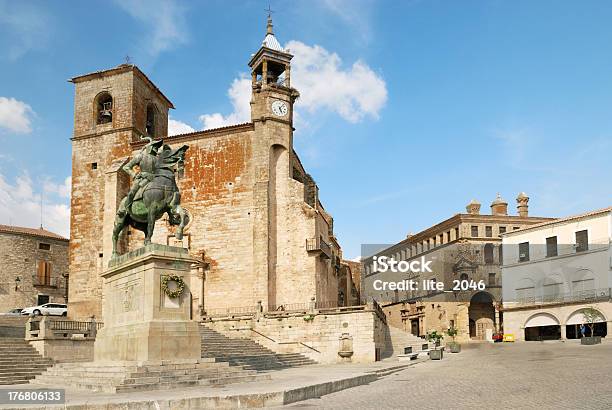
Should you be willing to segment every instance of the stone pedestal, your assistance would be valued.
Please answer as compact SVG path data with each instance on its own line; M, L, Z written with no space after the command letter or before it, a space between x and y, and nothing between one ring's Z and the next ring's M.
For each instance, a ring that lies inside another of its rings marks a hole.
M29 382L36 385L50 385L114 393L204 385L211 386L268 379L270 375L260 375L240 367L229 367L228 363L218 363L213 359L201 359L201 337L198 323L191 320L191 301L188 277L192 264L197 261L190 257L186 249L153 244L113 259L103 274L103 311L104 327L98 332L94 345L94 361L85 363L69 363L57 364ZM163 276L181 276L186 285L183 292L178 298L169 298L162 289Z
M191 306L188 274L195 260L189 256L186 249L154 244L145 247L121 256L111 261L108 269L103 272L103 311L104 327L98 332L94 347L94 361L156 362L174 360L201 359L199 325L191 319ZM162 277L172 275L181 276L186 285L183 293L177 298L169 298L162 289Z

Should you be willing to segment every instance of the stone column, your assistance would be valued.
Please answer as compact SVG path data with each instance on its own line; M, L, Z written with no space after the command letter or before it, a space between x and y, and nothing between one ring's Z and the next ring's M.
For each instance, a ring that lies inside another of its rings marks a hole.
M612 338L612 321L607 321L607 335Z
M495 330L497 334L500 330L500 318L499 305L497 304L494 305L495 309Z
M566 326L564 323L560 325L561 332L560 337L561 340L565 340L567 339L566 334Z

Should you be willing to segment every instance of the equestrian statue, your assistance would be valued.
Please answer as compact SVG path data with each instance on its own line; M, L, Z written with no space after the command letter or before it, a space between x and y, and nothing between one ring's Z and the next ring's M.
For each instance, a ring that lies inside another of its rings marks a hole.
M154 140L149 137L140 137L148 142L137 155L123 166L123 170L128 173L133 180L130 190L120 203L116 214L113 232L113 258L117 256L117 242L120 234L126 226L131 226L145 233L144 246L150 244L156 221L162 217L164 213L168 214L170 224L177 227L175 237L181 241L183 235L183 231L189 220L188 214L180 205L180 193L175 178L175 168L182 169L184 162L184 155L189 146L185 145L175 150L161 140ZM139 172L133 169L138 166Z

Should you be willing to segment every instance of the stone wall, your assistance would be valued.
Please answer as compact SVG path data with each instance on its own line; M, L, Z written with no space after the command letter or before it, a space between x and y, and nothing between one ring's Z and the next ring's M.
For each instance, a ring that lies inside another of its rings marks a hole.
M157 222L153 242L187 248L191 255L202 261L201 266L193 269L189 279L192 292L193 317L198 318L200 313L220 308L254 306L261 300L265 310L273 310L280 305L309 302L312 297L325 302L336 301L338 290L336 272L330 260L317 252L306 252L306 239L319 238L330 244L336 243L329 217L317 199L311 205L305 202L304 184L293 178L293 170L302 175L303 169L293 149L292 121L277 118L268 113L271 101L278 99L294 103L291 89L270 89L254 91L252 110L257 114L250 123L164 138L174 148L188 144L184 168L177 181L182 195L181 200L191 219L180 242L174 236L175 228L169 225L166 217ZM75 105L75 134L73 140L73 185L71 231L71 279L69 315L74 318L101 317L101 271L110 258L110 234L118 201L127 191L129 180L120 176L121 161L136 154L144 144L135 138L141 130L146 97L150 96L162 108L164 103L145 80L131 71L111 71L77 81ZM114 118L111 124L92 124L92 102L101 90L112 92L114 100ZM130 228L121 238L123 252L141 247L144 235ZM160 132L167 130L167 117L163 114L161 119ZM332 252L340 257L340 247L332 244Z
M66 303L66 280L64 276L68 273L68 241L24 234L0 232L0 312L5 312L14 308L22 308L36 305L38 295L48 295L50 302ZM47 261L51 267L51 277L48 286L38 280L37 271L39 261ZM49 245L49 250L39 249L41 244ZM14 280L18 277L20 279L19 284Z
M30 340L29 342L43 357L52 359L56 362L91 362L94 358L94 339L75 338L73 339L54 339Z
M207 326L232 338L244 337L251 338L261 344L279 353L301 353L320 363L339 363L344 361L338 354L340 347L340 337L345 333L352 337L353 354L349 361L356 363L365 363L374 362L376 358L376 348L382 353L388 344L388 333L385 325L378 317L374 311L366 309L360 311L323 313L274 315L251 318L217 319L207 322Z

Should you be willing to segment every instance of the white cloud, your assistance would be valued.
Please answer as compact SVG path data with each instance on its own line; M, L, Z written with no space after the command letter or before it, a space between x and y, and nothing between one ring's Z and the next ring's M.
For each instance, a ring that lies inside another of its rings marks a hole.
M344 119L352 123L360 122L366 116L377 119L387 100L386 82L360 59L344 70L340 57L320 46L309 46L298 41L291 41L285 46L294 54L291 71L292 86L298 89L301 95L296 106L296 119L307 123L308 121L299 111L303 109L312 114L322 109L335 112ZM206 114L199 116L205 129L215 128L250 121L251 80L244 74L234 80L228 92L233 111L225 116L220 113Z
M6 30L6 34L2 36L6 42L4 48L0 37L0 52L6 51L6 57L11 61L15 61L31 50L36 49L44 49L47 44L54 26L50 20L49 16L40 9L26 2L5 1L0 1L0 30Z
M169 49L179 44L186 43L188 36L185 27L187 27L185 16L186 10L180 3L168 0L115 0L116 4L122 8L134 18L140 21L149 27L150 32L146 36L147 40L148 54L155 57L160 53Z
M191 133L195 131L195 129L189 125L183 122L169 118L168 123L168 136L178 135L182 134Z
M233 112L224 117L221 113L207 114L201 115L199 118L203 125L203 129L208 129L246 122L250 120L250 115L251 81L244 73L238 78L234 79L228 91L228 95L233 108Z
M0 97L0 127L16 133L27 133L31 132L31 117L34 113L30 106L27 104L14 98Z
M354 123L361 121L366 115L376 119L387 100L386 82L366 64L360 60L356 61L349 69L342 69L342 62L339 56L318 45L310 46L298 41L290 41L286 46L294 56L292 63L292 85L298 89L301 95L298 108L303 107L312 113L320 109L325 109L334 111L347 121Z
M4 176L0 174L0 223L29 227L36 227L40 226L41 204L41 192L34 189L34 183L27 173L17 177L13 183L8 182ZM42 183L44 192L43 197L43 228L67 237L69 236L70 210L68 200L70 189L70 178L66 178L63 184L56 184L49 180Z

